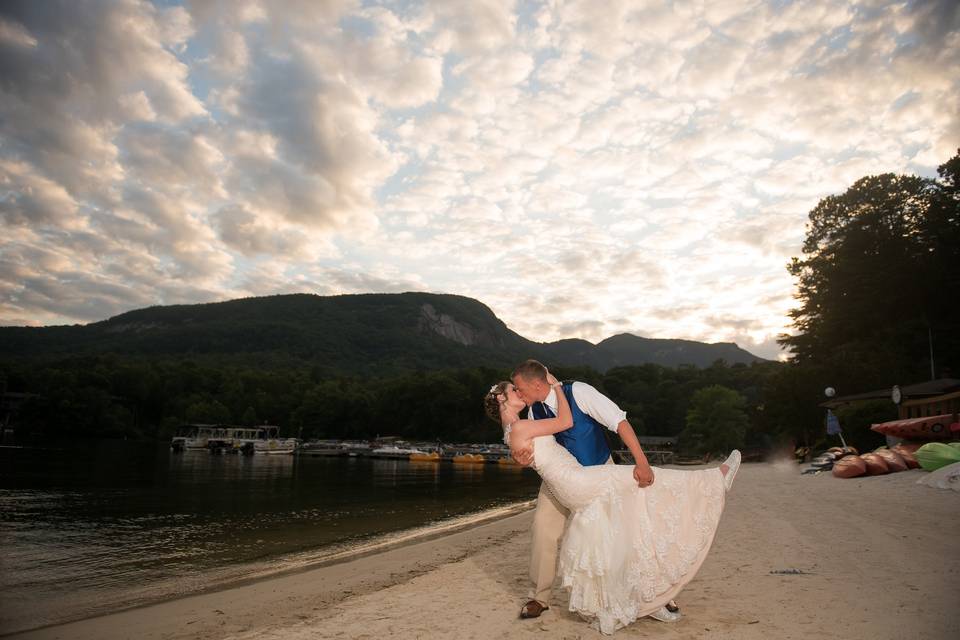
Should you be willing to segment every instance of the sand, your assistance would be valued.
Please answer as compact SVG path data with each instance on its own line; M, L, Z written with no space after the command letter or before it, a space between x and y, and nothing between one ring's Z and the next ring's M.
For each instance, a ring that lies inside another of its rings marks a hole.
M960 494L915 484L924 472L915 470L881 477L841 480L826 474L802 477L795 463L744 464L731 494L711 554L695 579L679 597L685 618L672 625L644 619L615 634L615 638L757 638L960 639L960 564L956 536L960 528ZM602 638L566 608L566 596L558 590L550 610L537 620L518 620L517 614L526 594L531 511L469 529L342 563L267 579L238 587L12 636L19 639L176 639L455 638Z

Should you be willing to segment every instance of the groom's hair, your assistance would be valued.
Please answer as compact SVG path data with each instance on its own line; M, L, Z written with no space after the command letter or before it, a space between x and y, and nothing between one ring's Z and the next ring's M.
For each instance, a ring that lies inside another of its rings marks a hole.
M525 361L516 367L511 375L511 379L519 376L527 380L539 379L546 382L547 378L547 369L541 362L531 359Z

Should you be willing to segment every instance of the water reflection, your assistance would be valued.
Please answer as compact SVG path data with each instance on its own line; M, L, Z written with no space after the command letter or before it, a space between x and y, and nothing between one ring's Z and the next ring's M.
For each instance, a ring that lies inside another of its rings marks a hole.
M283 456L212 456L203 451L171 454L167 448L126 443L110 443L84 450L0 449L0 537L4 550L0 587L0 632L39 625L201 586L219 576L242 576L247 567L331 545L346 545L389 532L534 497L539 484L537 475L511 466Z
M206 482L212 477L231 480L244 479L263 481L293 477L297 457L290 455L255 455L251 456L233 455L212 455L204 451L189 451L177 454L169 453L169 466L166 471L172 481L188 484L194 482Z

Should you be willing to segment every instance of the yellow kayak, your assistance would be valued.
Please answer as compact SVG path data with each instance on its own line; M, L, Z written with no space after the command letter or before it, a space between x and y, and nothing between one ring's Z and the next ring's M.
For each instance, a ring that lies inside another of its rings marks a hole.
M460 455L454 456L452 461L455 463L473 464L482 463L480 464L487 462L484 456L480 454L462 454Z

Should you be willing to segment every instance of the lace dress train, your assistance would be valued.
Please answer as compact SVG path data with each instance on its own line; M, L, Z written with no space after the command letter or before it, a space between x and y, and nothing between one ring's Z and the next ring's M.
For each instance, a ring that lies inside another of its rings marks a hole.
M571 511L560 552L559 571L563 586L570 590L570 610L580 614L602 633L609 634L659 609L678 594L700 568L711 546L725 503L725 485L723 476L717 468L693 471L657 469L654 485L640 490L633 478L633 467L624 465L583 466L551 436L534 439L534 466L556 498Z

